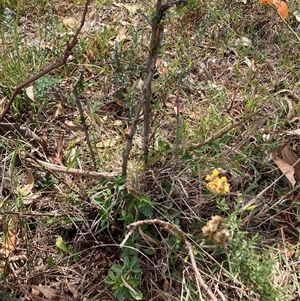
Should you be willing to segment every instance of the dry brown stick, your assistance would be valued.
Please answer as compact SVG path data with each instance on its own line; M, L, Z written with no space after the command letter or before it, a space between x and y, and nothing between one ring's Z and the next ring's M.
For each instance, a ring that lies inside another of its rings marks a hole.
M140 114L143 107L145 106L144 113L144 153L145 161L147 160L148 154L149 127L150 109L150 105L151 85L158 53L157 51L158 45L159 40L156 41L158 34L157 21L154 19L152 19L152 31L151 36L150 49L147 64L147 72L145 81L142 89L140 98L139 103L136 109L134 119L129 133L127 137L127 141L126 148L123 153L122 172L122 176L126 177L129 157L133 144L133 137L136 131L139 120ZM160 2L159 0L157 5L158 7ZM157 10L156 13L157 16Z
M67 44L63 57L59 62L53 64L42 71L22 83L16 87L7 104L1 113L0 118L0 123L4 118L14 100L21 90L28 85L34 82L41 77L62 66L66 64L67 62L68 57L72 54L72 49L74 48L78 41L78 36L80 32L84 25L86 16L88 10L89 0L86 0L84 9L80 25L77 29L77 30L71 42Z
M175 146L175 153L176 159L178 162L179 158L179 135L180 117L180 98L179 100L180 92L181 74L178 74L177 86L176 97L176 129Z
M190 259L191 264L197 281L204 290L205 290L212 301L219 301L215 295L212 291L204 281L200 273L195 259L194 254L192 247L190 243L186 238L185 233L176 226L168 222L163 221L158 219L154 219L152 220L143 220L132 223L127 226L128 232L123 241L121 242L120 247L124 247L126 243L129 238L134 232L136 228L145 225L152 225L156 224L173 235L176 234L180 236L182 243L188 252Z
M83 82L84 72L84 70L82 69L78 71L80 74L78 79L74 85L73 86L73 92L75 99L79 112L82 126L83 126L84 131L87 143L90 153L93 164L95 170L97 170L97 166L95 156L95 154L93 150L89 134L88 127L86 123L86 120L84 116L84 113L79 96L78 89L78 85Z
M161 43L163 34L164 27L163 22L165 16L165 12L172 6L176 4L186 3L186 0L168 1L164 3L160 3L163 1L158 0L156 6L155 16L151 20L151 27L152 27L150 43L149 52L147 63L146 74L144 84L142 88L140 99L137 107L135 113L132 125L129 133L127 137L127 142L126 147L123 153L122 172L122 176L126 177L127 175L128 162L130 153L132 149L133 143L133 137L136 131L139 120L140 114L143 107L144 107L144 148L143 152L145 164L146 165L148 156L149 148L150 119L150 115L151 107L150 103L151 93L151 86L156 63L158 56L159 47ZM149 21L149 18L146 19Z
M36 159L32 159L28 158L26 160L31 163L36 162L42 165L52 171L70 174L87 177L95 178L104 177L109 179L117 176L119 174L116 172L109 172L111 173L106 172L102 172L86 171L78 169L72 168L68 168L68 167L55 164Z
M8 211L2 211L1 209L0 214L0 216L3 215L5 216L10 215L22 217L25 216L30 216L47 217L60 217L67 216L66 214L62 214L55 212L57 211L51 212L38 212L34 211L28 212Z
M221 156L223 157L222 160L219 162L221 163L228 160L228 156L233 152L238 150L245 144L249 141L249 137L254 134L257 130L259 130L266 121L269 118L267 117L262 117L259 119L257 119L253 126L247 130L248 131L244 134L242 139L238 144L231 148Z
M253 116L257 114L258 113L254 113L250 115L246 117L246 118L234 123L230 126L227 128L223 129L216 134L206 140L195 145L190 145L192 146L187 147L185 151L192 151L194 150L210 143L217 139L221 138L222 137L226 134L233 129L242 125L248 120L252 118Z
M162 13L161 1L157 1L155 16L151 21L152 29L150 44L150 50L148 58L147 68L147 72L144 89L142 90L143 96L145 100L144 109L144 149L143 153L145 165L146 166L148 162L149 148L150 119L151 107L150 101L152 88L151 86L157 60L159 47L161 43L163 35L164 27L162 23L163 14Z

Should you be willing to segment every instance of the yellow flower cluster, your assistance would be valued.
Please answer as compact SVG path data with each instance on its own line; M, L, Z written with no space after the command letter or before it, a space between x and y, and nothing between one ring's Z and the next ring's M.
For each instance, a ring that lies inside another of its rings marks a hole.
M228 193L230 188L230 184L228 182L227 184L227 179L225 176L221 177L219 177L219 171L216 169L214 169L211 175L207 175L205 179L205 180L209 182L206 184L206 188L211 192L215 194L224 194Z

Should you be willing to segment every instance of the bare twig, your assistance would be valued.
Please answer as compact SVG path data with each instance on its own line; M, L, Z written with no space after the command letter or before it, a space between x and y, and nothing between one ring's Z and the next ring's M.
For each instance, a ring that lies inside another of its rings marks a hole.
M162 9L161 1L157 1L155 16L152 20L152 31L150 43L150 50L148 58L147 69L147 74L145 83L144 88L142 91L142 95L145 99L144 110L144 154L143 152L144 157L145 167L148 161L149 147L150 120L151 106L150 102L151 94L152 87L151 87L153 76L155 69L156 63L158 56L158 50L160 45L161 45L163 34L164 29L163 22L164 15Z
M258 113L255 113L251 114L245 118L239 121L234 123L228 127L224 129L223 129L211 137L206 140L195 145L190 145L192 146L187 147L186 151L192 151L196 149L206 145L212 142L217 139L221 138L222 137L226 134L233 129L242 125L248 120L252 118L253 116L257 114Z
M119 174L116 172L109 172L111 173L106 172L102 172L86 171L78 169L72 168L68 168L68 167L55 164L36 159L32 159L28 158L27 161L32 162L30 163L36 162L42 165L52 171L57 172L71 174L86 177L97 178L102 177L109 178L113 178L117 176Z
M235 151L239 149L246 143L249 141L249 137L259 129L260 129L263 124L265 123L268 118L269 117L263 117L259 119L257 119L257 120L251 128L243 135L243 139L236 145L228 150L223 156L223 158L221 162L220 163L225 161L228 160L228 156L234 151Z
M129 229L129 230L127 234L124 239L120 245L121 248L124 247L127 241L132 234L133 234L137 227L139 227L143 225L152 225L156 224L158 225L173 235L176 234L180 236L181 240L182 243L188 252L189 258L190 256L190 261L197 281L204 290L205 290L212 301L218 301L217 297L214 294L208 286L204 281L200 273L195 259L194 254L192 247L190 243L186 238L185 233L177 227L171 223L156 219L152 219L154 220L143 220L132 223L126 227Z
M0 118L0 123L4 118L14 100L21 90L28 85L34 82L41 77L62 66L66 64L67 62L68 57L72 54L72 49L74 48L78 41L78 36L80 32L84 25L86 16L88 10L89 0L86 0L84 10L82 16L81 22L71 42L67 44L63 57L59 62L53 64L42 71L22 83L16 87L7 104L1 113Z
M1 209L0 214L0 216L3 215L5 216L10 215L21 217L25 216L29 216L46 217L58 217L67 216L66 214L62 214L57 212L58 211L48 212L38 212L34 211L28 212L8 211L2 211Z
M179 73L178 76L177 90L176 97L176 131L175 150L176 160L180 159L179 158L179 135L180 117L180 101L179 97L180 89L181 76Z
M141 111L144 106L144 149L143 151L145 166L147 163L149 148L150 118L151 108L150 102L152 89L151 86L156 63L158 56L159 48L161 44L163 35L164 28L164 24L165 12L172 6L176 4L182 4L187 2L186 0L168 1L162 4L162 1L158 0L156 5L156 9L154 17L150 20L147 16L146 20L151 22L152 29L149 49L149 53L147 63L146 74L138 106L137 106L132 126L130 131L127 137L127 144L123 154L122 172L122 176L126 177L129 157L133 144L132 140L137 128Z
M78 91L78 85L83 82L84 73L84 69L80 69L79 72L80 74L78 79L76 83L74 84L73 89L73 93L75 98L76 104L78 108L80 115L81 123L83 127L87 143L90 153L91 157L94 167L95 170L97 170L97 166L94 152L92 146L91 141L89 135L88 127L86 123L86 119L85 118L84 113L79 96Z

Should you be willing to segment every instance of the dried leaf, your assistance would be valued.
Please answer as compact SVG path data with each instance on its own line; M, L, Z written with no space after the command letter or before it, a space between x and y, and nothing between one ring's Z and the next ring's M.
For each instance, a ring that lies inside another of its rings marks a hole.
M10 254L14 251L15 247L17 231L18 231L18 219L15 215L10 221L8 225L8 231L3 236L3 240L2 245L0 251L0 255L4 256L4 257L8 258Z
M246 37L240 37L242 38L237 38L235 41L235 45L238 46L238 45L242 45L246 47L251 46L252 44L252 43L251 39L250 39Z
M64 123L70 130L74 131L78 131L83 130L83 127L82 126L75 123L71 121L66 120Z
M34 101L35 100L34 95L34 91L33 93L34 86L30 86L25 89L26 93L26 94L30 100Z
M167 64L166 62L158 58L156 61L156 67L159 74L162 75L168 73L168 69Z
M250 60L250 59L246 57L244 61L248 67L252 69L252 71L256 71L257 70L256 67L255 60L253 59Z
M69 290L72 294L74 299L78 299L76 298L80 297L80 294L73 284L69 283L67 283L67 286Z
M292 165L300 158L297 155L297 154L290 150L289 149L287 145L285 145L281 150L281 152L284 162L285 160L288 164ZM297 164L298 166L298 163Z
M294 176L294 173L295 171L293 167L285 161L278 157L275 151L272 154L272 158L274 162L285 176L289 181L292 185L292 187L294 187L296 183Z
M300 137L300 129L295 129L297 130L292 130L287 132L287 134L292 135L299 135Z
M134 5L127 4L123 4L123 5L130 13L132 15L136 14L137 10L138 10L138 6Z
M62 20L63 27L64 26L72 29L77 27L77 22L74 18L70 17L72 18L66 18Z
M98 12L96 12L98 11L94 12L91 18L91 27L95 27L96 25L100 23L100 16Z
M55 110L54 118L55 118L62 114L62 107L61 103L59 103L56 105L54 106L57 107L56 112Z
M288 109L287 118L288 120L292 120L295 116L295 106L293 101L289 99L287 99L288 105Z
M29 195L29 194L32 190L34 186L34 178L32 173L30 169L27 169L28 175L28 183L23 187L19 190L22 196L24 197L28 195Z
M294 13L293 13L297 21L300 22L300 10L295 10Z
M25 138L29 138L41 144L45 152L46 152L48 147L47 143L44 139L39 137L32 131L28 128L18 123L4 123L0 122L0 132L2 131L5 133L10 132L10 131L14 133L14 132L18 132L19 134Z
M6 96L5 96L1 99L0 100L0 110L3 110L5 101L6 100Z
M137 86L140 91L143 91L144 85L144 81L140 78L137 82Z
M120 137L119 136L115 136L117 137L114 137L114 139L110 138L105 139L101 139L101 141L97 143L97 147L99 148L103 148L112 147L116 146L118 142Z
M300 178L300 167L299 156L294 152L290 150L289 150L288 146L284 146L281 151L281 152L283 159L291 165L295 165L293 166L294 168L295 177L299 182ZM296 165L295 163L298 161L298 162Z
M86 52L86 56L88 60L89 61L93 61L95 58L94 52L90 49L87 49Z
M32 288L36 290L41 292L45 297L46 298L49 300L62 301L66 301L67 299L59 294L57 291L49 287L45 286L39 286L33 285Z
M8 225L8 232L3 234L2 245L0 251L0 275L6 275L8 272L7 265L10 254L15 250L16 238L16 237L18 230L18 219L15 215L15 217L11 219Z
M116 40L115 38L116 42L120 42L126 39L127 38L126 34L126 30L127 30L125 26L121 26L117 35Z

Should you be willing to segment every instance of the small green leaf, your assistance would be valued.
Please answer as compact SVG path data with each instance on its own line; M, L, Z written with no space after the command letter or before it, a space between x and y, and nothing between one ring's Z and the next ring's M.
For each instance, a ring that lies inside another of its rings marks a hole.
M48 259L48 267L51 269L54 265L54 261L52 256L50 255Z
M122 268L123 269L121 265L115 264L110 268L113 270L113 271L119 274L123 273L122 272Z
M137 257L135 255L133 258L132 256L131 265L133 267L139 263L139 261Z
M147 248L149 249L142 249L143 252L147 255L153 255L155 253L153 249Z
M116 279L116 277L114 273L110 270L108 271L108 275L110 279L115 281ZM107 281L109 280L108 278Z
M46 223L50 225L53 223L53 218L49 217L46 218Z
M77 261L79 260L79 256L77 252L71 251L69 251L71 255L72 255L74 260Z
M135 278L131 278L127 280L127 283L132 286L137 286L139 284L139 280Z
M59 236L58 238L57 236L56 243L56 247L61 250L64 251L68 250L67 249L66 243L65 242L61 236Z
M124 260L125 267L130 267L130 260L128 256L124 256L123 260Z

